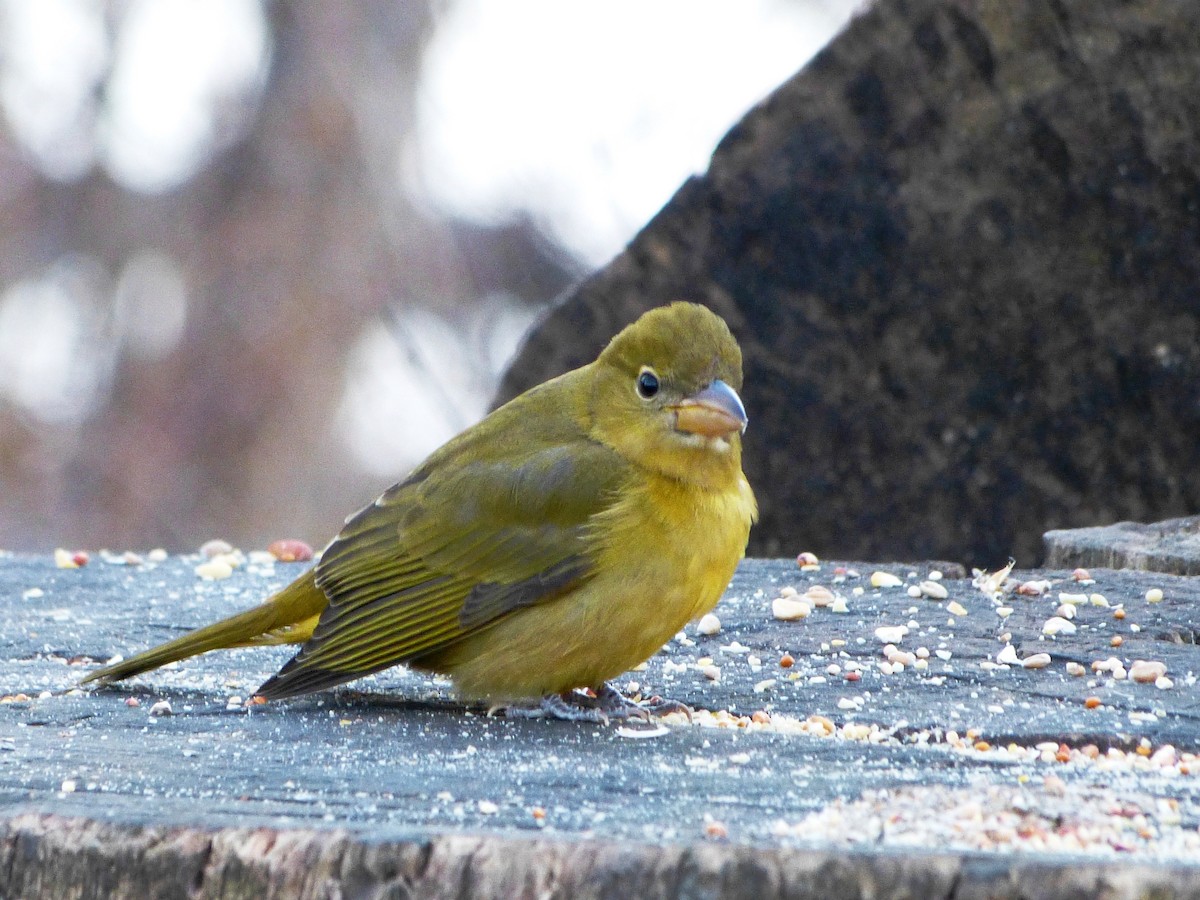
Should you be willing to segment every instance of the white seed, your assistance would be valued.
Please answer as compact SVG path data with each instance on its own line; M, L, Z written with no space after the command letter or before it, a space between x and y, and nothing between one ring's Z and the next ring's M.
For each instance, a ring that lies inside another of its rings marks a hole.
M943 584L938 581L926 580L919 583L919 590L921 594L932 599L939 600L948 598L948 589Z
M918 598L922 596L922 590L920 586L916 585L910 585L906 590L907 595L912 598Z
M859 708L859 704L852 699L844 697L838 699L837 705L839 709L846 710L856 710Z
M1159 678L1165 675L1167 668L1165 664L1159 661L1136 660L1129 668L1129 678L1138 683L1154 683Z
M1165 598L1162 590L1158 588L1151 588L1145 593L1145 598L1148 603L1159 603Z
M1056 610L1056 615L1069 620L1074 618L1076 615L1076 606L1069 604L1061 604Z
M1020 662L1015 647L1010 643L1005 645L1003 649L997 654L996 661L1007 665L1015 665Z
M839 595L833 602L830 607L830 611L834 613L846 613L849 611L846 599Z
M1039 669L1048 667L1052 661L1051 656L1047 653L1037 653L1032 655L1021 661L1021 665L1025 668L1030 669Z
M949 661L952 657L952 651L945 649L939 649L935 651L935 655L942 661Z
M220 580L228 578L233 574L233 568L224 558L215 558L194 567L195 574L205 580Z
M1077 631L1077 627L1070 621L1060 616L1055 616L1048 619L1044 624L1042 630L1043 634L1049 635L1066 634L1073 634Z
M762 693L776 686L777 680L773 678L758 681L753 687L753 693Z
M700 669L705 678L712 681L716 681L720 679L720 668L713 664L707 664Z
M1086 672L1086 667L1075 661L1067 661L1065 668L1067 673L1075 677L1083 676Z
M499 808L497 804L488 800L480 800L478 803L478 809L481 814L486 815L493 815L499 812Z
M901 642L909 630L907 626L900 625L898 626L881 626L875 629L874 634L878 640L886 644L895 644Z
M995 611L999 617L1006 618L1011 615L1015 610L1011 607L998 607Z
M913 664L914 669L922 672L927 670L929 664L927 658L918 658Z
M1168 676L1164 675L1156 679L1154 683L1156 688L1163 690L1173 687L1174 683Z
M813 585L804 592L802 598L810 603L814 607L826 607L831 605L835 599L833 592L826 587L821 585Z
M1079 593L1073 593L1059 592L1059 601L1064 604L1081 605L1089 602L1089 598L1087 594Z
M1094 606L1108 608L1110 605L1107 599L1104 595L1097 593L1093 593L1089 595L1089 603Z
M165 700L159 700L152 705L148 711L150 716L154 717L169 716L173 714L172 708L169 702Z
M968 614L968 610L956 601L951 601L946 605L946 609L952 616L964 616Z
M788 597L777 597L772 602L772 614L775 619L786 621L798 620L807 617L811 612L809 605L801 601Z
M62 782L60 788L61 792L66 793L72 793L76 791L77 787L77 782L73 779L67 779Z
M930 652L927 647L922 646L917 648L915 652L916 657L920 659L928 659L930 655Z
M699 635L708 636L714 635L720 632L721 628L721 623L719 618L714 614L708 613L701 618L696 626L696 630Z
M887 588L900 586L904 583L900 578L891 573L880 571L874 571L870 577L869 582L873 588Z
M235 549L227 542L220 539L214 539L208 541L201 546L199 550L200 554L210 559L220 555L231 554Z

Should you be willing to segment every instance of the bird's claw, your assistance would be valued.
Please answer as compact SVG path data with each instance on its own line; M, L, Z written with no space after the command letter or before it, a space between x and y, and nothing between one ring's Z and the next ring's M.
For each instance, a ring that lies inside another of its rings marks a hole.
M548 694L542 697L538 706L510 706L493 708L490 712L502 709L505 716L511 718L552 718L566 721L585 722L605 724L614 719L640 719L647 722L653 715L663 715L674 712L684 713L691 722L691 709L686 704L656 696L640 702L629 698L608 684L604 685L592 694L574 690L563 693Z

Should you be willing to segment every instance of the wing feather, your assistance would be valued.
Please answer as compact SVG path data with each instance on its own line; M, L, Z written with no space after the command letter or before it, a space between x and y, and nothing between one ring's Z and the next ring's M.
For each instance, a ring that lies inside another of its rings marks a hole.
M607 447L583 438L579 429L560 429L514 460L501 445L481 454L478 447L448 445L411 476L353 517L323 554L316 570L316 582L330 599L312 636L296 656L258 691L265 697L281 697L317 690L436 652L520 609L559 597L591 577L592 554L590 520L612 503L628 472L626 464Z

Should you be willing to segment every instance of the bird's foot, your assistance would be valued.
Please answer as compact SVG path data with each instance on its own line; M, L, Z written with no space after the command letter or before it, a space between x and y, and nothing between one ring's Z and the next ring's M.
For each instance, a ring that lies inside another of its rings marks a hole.
M691 709L684 704L656 696L640 702L629 698L605 683L599 690L592 692L574 690L562 693L544 695L537 707L524 707L516 706L504 707L504 716L512 718L553 718L566 721L606 724L613 719L638 719L647 720L653 715L662 715L673 712L682 712L691 722Z

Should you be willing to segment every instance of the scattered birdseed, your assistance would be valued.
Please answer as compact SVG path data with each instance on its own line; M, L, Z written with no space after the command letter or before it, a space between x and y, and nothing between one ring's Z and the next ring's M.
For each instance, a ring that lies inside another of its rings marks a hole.
M1083 676L1087 670L1083 665L1075 661L1068 661L1065 666L1065 669L1068 674L1076 677Z
M1057 607L1056 611L1056 615L1069 620L1074 619L1076 615L1076 606L1065 603Z
M929 581L939 581L943 579L944 575L943 571L937 570L931 570L927 577Z
M1084 703L1085 708L1089 709L1097 709L1101 704L1100 698L1096 696L1088 696Z
M832 591L828 588L821 585L813 585L806 590L802 597L803 600L808 602L814 607L828 607L833 603L836 598Z
M1122 646L1123 642L1123 637L1120 635L1114 635L1110 640L1110 645L1115 648Z
M996 614L1001 618L1006 618L1014 612L1014 608L1010 607L999 607L995 609Z
M169 716L173 714L172 708L169 702L165 700L159 700L152 705L148 711L150 716L157 717Z
M210 559L214 557L233 553L234 549L232 545L225 541L220 539L213 539L203 543L199 549L199 553L203 556Z
M775 619L786 621L793 621L805 618L810 615L811 609L808 604L790 597L777 597L772 602L772 614Z
M1166 665L1159 661L1135 660L1133 664L1129 667L1128 674L1131 680L1138 683L1154 683L1159 678L1166 674Z
M927 580L920 582L918 587L920 594L935 600L942 600L948 598L948 589L940 581Z
M73 779L67 779L62 782L60 787L61 793L72 793L76 791L77 787L77 782Z
M1043 625L1042 632L1047 635L1068 634L1073 634L1077 631L1077 627L1070 621L1060 616L1054 616L1046 620Z
M1082 593L1076 593L1060 592L1058 596L1059 602L1063 604L1078 605L1088 604L1089 600L1089 595Z
M758 682L753 687L753 693L762 693L776 686L777 680L773 678L769 678Z
M795 658L789 653L785 652L781 657L779 661L779 666L782 668L791 668L795 662Z
M140 699L133 697L128 697L124 702L127 707L140 707Z
M77 554L62 548L56 548L54 552L54 558L56 567L60 569L72 569L79 568L81 564L77 559Z
M707 613L697 623L696 630L699 635L706 636L711 636L720 632L721 628L721 623L719 618L713 613Z
M233 575L233 568L225 558L214 558L195 566L195 574L205 580L220 580L228 578Z
M168 558L168 552L162 547L152 549L147 555L147 560L154 563L160 563L166 561Z
M909 585L906 590L908 596L915 599L923 596L921 587L918 585Z
M1001 592L1005 583L1015 564L1015 560L1011 558L1005 567L993 573L989 573L983 570L973 569L973 579L972 584L983 593L991 597Z
M1113 614L1113 618L1120 620L1123 620L1126 616L1125 610L1119 606L1114 610Z
M849 611L846 599L841 596L837 596L830 607L831 613L840 614L848 613Z
M314 555L312 547L305 542L297 539L279 539L269 544L267 551L278 560L284 562L307 561L312 559Z
M728 838L729 834L727 826L721 822L716 820L707 822L704 827L704 833L706 838L712 840L724 840Z
M1107 599L1104 595L1097 593L1093 593L1089 595L1089 603L1094 606L1108 608L1110 605Z
M1027 596L1040 596L1050 589L1051 583L1047 580L1042 579L1040 580L1032 580L1021 583L1018 587L1016 593Z
M629 739L650 739L660 737L670 733L668 728L660 724L651 728L624 726L618 727L615 731L618 736Z
M877 639L886 644L895 644L902 641L909 631L908 627L903 625L897 626L882 626L878 627L874 630L874 634Z
M1048 667L1052 661L1050 654L1046 653L1033 654L1021 661L1021 665L1025 668L1030 669L1038 669Z
M819 558L812 552L805 551L798 554L797 559L797 565L803 570L807 568L819 566Z
M706 679L713 681L718 681L720 678L720 668L712 663L701 667L701 672Z
M869 582L872 588L888 588L901 586L904 582L897 576L891 573L880 571L874 571L870 577Z
M1162 590L1158 588L1151 588L1145 593L1145 598L1148 603L1159 603L1165 598Z
M1072 579L1078 582L1092 582L1093 580L1088 570L1084 568L1076 568L1072 573Z
M1006 643L1003 649L997 655L996 662L1009 665L1016 665L1020 662L1015 648L1011 643Z
M478 803L478 811L484 815L496 815L499 811L499 807L495 802L487 800L480 800Z
M956 601L951 601L946 605L946 610L954 616L964 616L968 614L968 612L966 608Z
M1167 675L1162 675L1156 679L1154 683L1156 688L1163 690L1169 689L1174 686L1174 682Z

